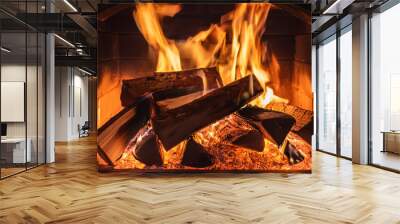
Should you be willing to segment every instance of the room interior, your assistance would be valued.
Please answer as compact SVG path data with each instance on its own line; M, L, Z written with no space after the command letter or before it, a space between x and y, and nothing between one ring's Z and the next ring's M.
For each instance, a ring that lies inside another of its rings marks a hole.
M44 35L36 32L27 31L23 33L16 31L17 32L2 33L1 38L2 45L7 46L6 51L2 50L1 65L1 123L2 127L1 138L1 168L2 176L8 176L37 166L45 162L44 135L45 137L44 110L45 78L43 70L45 61L42 55L44 54Z
M0 223L308 223L399 223L400 193L400 104L396 96L400 95L400 69L397 54L400 50L400 31L395 28L400 20L400 3L396 0L306 0L253 2L233 1L150 3L122 0L2 0L0 4L0 115L1 133L0 158Z

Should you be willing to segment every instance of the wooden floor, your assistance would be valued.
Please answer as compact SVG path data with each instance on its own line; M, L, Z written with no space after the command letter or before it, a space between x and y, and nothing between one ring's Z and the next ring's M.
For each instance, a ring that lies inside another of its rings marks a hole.
M96 171L95 162L95 142L93 138L67 144L57 145L57 163L40 167L7 179L0 181L0 223L174 223L303 223L400 223L400 175L371 167L354 165L348 161L320 153L314 153L314 170L312 174L183 174L143 175L123 173L115 173L101 174Z
M1 172L2 178L5 177L10 176L17 173L25 171L26 169L25 167L21 168L17 167L19 168L8 168L10 167L4 168L5 167L1 168Z
M397 170L400 170L400 155L398 154L393 153L389 152L382 152L379 150L374 150L373 159L373 163L378 165L386 167Z

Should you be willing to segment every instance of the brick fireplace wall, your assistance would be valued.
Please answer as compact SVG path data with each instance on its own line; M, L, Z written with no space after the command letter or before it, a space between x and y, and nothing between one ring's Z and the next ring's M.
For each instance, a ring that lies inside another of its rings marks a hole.
M98 123L99 127L106 121L122 109L119 101L121 81L125 79L131 79L151 74L155 67L155 58L135 24L132 13L135 5L104 5L100 10L98 18L99 44L103 46L98 53L99 72L98 89ZM269 15L266 26L266 30L263 40L267 42L270 49L276 56L280 66L280 71L272 77L272 85L277 95L289 99L290 103L308 110L312 110L311 73L311 27L304 13L286 6L282 8L274 6ZM172 18L165 18L163 26L166 36L174 40L185 39L201 30L205 30L213 23L219 23L220 17L233 9L233 5L216 5L201 6L185 5L182 11Z

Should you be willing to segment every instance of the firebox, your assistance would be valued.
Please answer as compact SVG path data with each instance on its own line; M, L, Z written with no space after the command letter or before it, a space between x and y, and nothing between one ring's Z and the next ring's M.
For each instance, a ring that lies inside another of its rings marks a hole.
M138 3L100 5L98 15L98 74L97 109L98 135L97 163L100 171L126 170L153 172L183 171L210 172L226 171L265 172L311 172L311 138L313 131L313 98L311 86L311 12L309 5L297 4L246 3L212 4L182 4Z

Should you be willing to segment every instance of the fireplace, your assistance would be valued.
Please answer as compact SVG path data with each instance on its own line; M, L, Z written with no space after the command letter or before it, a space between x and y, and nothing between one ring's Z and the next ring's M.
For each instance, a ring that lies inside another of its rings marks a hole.
M311 85L311 17L309 5L256 3L224 4L165 4L141 3L129 4L101 5L98 14L98 69L99 73L98 90L98 138L97 163L100 171L127 170L152 172L183 171L198 171L311 172L311 138L313 131L313 99Z

